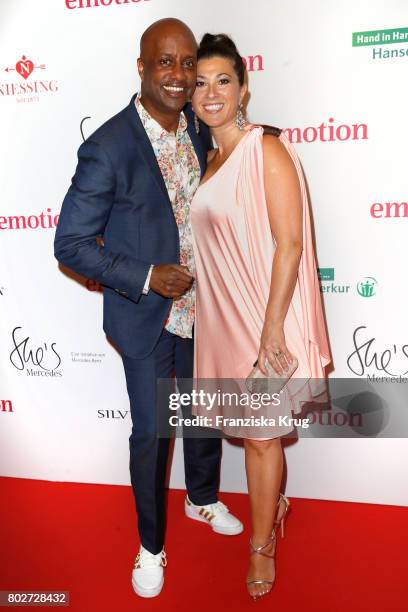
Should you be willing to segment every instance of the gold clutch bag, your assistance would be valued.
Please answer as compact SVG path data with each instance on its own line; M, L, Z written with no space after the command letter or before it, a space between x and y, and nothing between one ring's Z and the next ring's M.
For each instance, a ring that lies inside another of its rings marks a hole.
M246 379L246 386L250 394L259 393L265 393L269 395L280 392L284 388L286 384L298 367L298 360L293 356L293 360L288 369L281 376L276 372L267 359L266 362L266 368L269 376L265 376L260 369L256 360L254 367Z

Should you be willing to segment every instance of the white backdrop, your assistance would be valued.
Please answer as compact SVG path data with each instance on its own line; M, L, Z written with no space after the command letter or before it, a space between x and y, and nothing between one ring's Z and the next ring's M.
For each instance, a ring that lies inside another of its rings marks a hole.
M207 31L229 33L252 69L249 73L250 100L248 109L249 119L292 129L293 140L304 167L310 190L320 268L332 268L322 285L335 369L331 376L354 376L346 362L353 349L353 333L359 326L362 343L374 338L370 349L380 355L391 349L393 375L407 371L404 344L408 344L405 307L407 291L403 276L406 255L407 194L406 117L408 50L408 8L406 0L298 0L214 1L200 2L153 0L2 0L0 7L0 148L1 152L0 247L0 475L63 481L128 484L128 440L131 425L121 361L102 332L102 295L92 283L79 282L60 271L53 255L54 225L76 164L76 151L81 142L80 121L86 136L126 105L139 84L136 69L140 34L155 19L171 16L183 19L199 38ZM358 439L303 439L285 449L288 469L287 493L294 496L408 505L407 463L408 451L405 439ZM221 489L231 491L246 491L242 448L224 442ZM352 32L394 30L387 45L386 36L371 34L373 44L352 45ZM182 458L177 440L170 486L184 487ZM369 276L374 295L364 298L356 289ZM383 374L379 359L357 375ZM355 140L352 127L337 127L362 125ZM329 128L322 125L335 126L332 141Z

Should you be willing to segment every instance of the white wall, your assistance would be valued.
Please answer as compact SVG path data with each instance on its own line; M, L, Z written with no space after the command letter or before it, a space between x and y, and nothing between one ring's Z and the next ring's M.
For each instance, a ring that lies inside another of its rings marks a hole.
M49 223L40 213L57 215L76 163L76 151L81 142L80 119L89 116L83 127L87 135L126 104L137 89L136 61L140 35L152 21L165 16L179 17L189 24L199 38L205 31L230 33L244 57L262 55L263 69L250 72L249 119L286 128L317 126L333 117L332 125L367 124L367 139L296 144L310 188L316 234L319 266L335 268L334 284L349 287L348 292L323 294L335 367L334 376L353 376L346 361L353 349L352 336L357 326L366 325L366 339L375 338L374 348L380 354L390 347L394 374L406 371L403 346L408 340L404 303L408 294L403 274L406 255L406 218L374 218L369 211L373 203L406 202L407 83L408 43L352 47L352 32L387 29L408 26L406 0L343 0L286 0L199 2L151 0L91 8L67 8L64 0L3 0L0 7L0 150L1 154L0 247L0 474L7 476L104 483L128 484L128 442L130 419L121 361L102 333L102 296L61 273L52 255L54 228L10 229L10 216L25 216L25 222L34 226ZM408 488L405 475L408 452L405 439L303 439L285 449L288 469L287 492L294 496L408 505ZM242 448L224 442L222 489L233 491L246 491ZM51 346L53 342L62 362L51 377L29 376L28 369L42 369L26 362L22 367L13 346L12 331L17 327L18 342L26 340L26 353L44 347L43 366L53 370L59 361ZM376 294L369 299L359 296L355 285L368 275L377 279ZM178 440L170 480L173 487L183 487L183 470ZM23 54L35 65L27 80L13 69ZM73 361L73 353L97 353L96 362ZM21 85L36 84L39 89L52 89L33 95L21 94ZM401 57L383 57L392 50L401 50ZM363 375L381 373L376 367L369 366ZM98 410L116 417L98 419ZM81 4L71 0L70 7Z

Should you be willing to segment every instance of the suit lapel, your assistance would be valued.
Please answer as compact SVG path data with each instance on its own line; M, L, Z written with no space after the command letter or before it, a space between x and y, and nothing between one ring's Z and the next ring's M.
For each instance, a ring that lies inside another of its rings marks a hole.
M201 172L201 176L203 176L207 165L207 153L204 149L203 143L199 134L197 134L194 123L192 112L190 109L189 105L184 109L184 113L187 119L187 130L196 153L200 166Z
M137 144L156 183L163 193L171 207L171 204L166 186L152 146L138 114L134 102L136 97L136 93L132 98L128 108L130 121L134 129Z
M151 143L144 128L134 103L137 94L134 94L128 107L128 117L133 128L135 137L140 150L153 177L157 185L161 189L171 207L171 204L166 186ZM194 122L192 119L192 114L187 106L184 110L188 124L187 129L198 159L202 177L206 168L206 153L200 137L196 132Z

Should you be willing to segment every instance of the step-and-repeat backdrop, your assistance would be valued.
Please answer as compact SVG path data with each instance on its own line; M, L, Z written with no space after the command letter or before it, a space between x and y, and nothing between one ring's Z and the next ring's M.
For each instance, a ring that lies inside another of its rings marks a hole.
M140 35L153 20L170 16L185 20L199 39L206 31L230 33L247 63L250 92L248 118L285 128L302 161L310 191L323 296L335 368L331 376L365 378L372 375L398 377L408 371L405 265L407 258L408 193L407 184L408 9L406 0L257 0L251 3L240 0L193 2L179 0L2 0L0 7L0 302L0 474L7 476L66 481L128 484L128 440L131 424L121 360L102 332L102 292L97 283L60 269L53 255L53 241L60 207L76 165L76 152L83 139L127 104L139 85L136 67ZM406 479L407 447L405 438L376 438L372 433L351 438L302 439L286 447L288 495L408 505L408 487ZM242 446L224 442L221 488L227 491L246 491ZM170 486L184 487L181 445L176 441Z

